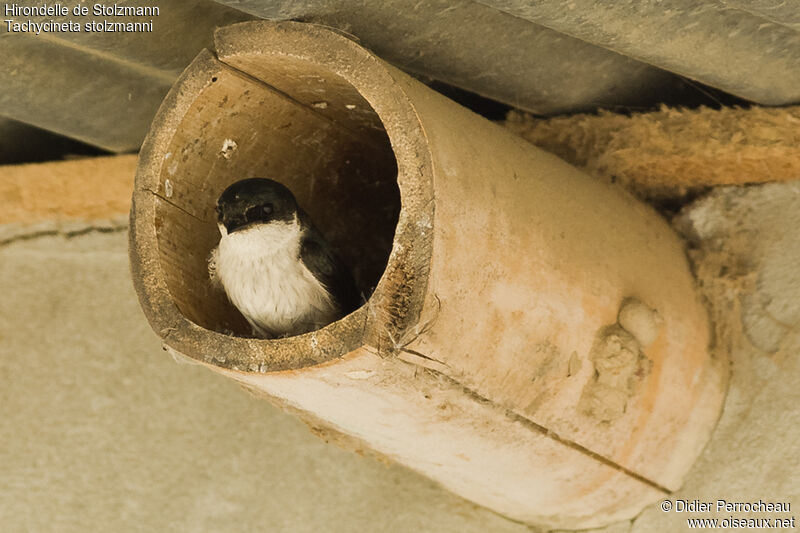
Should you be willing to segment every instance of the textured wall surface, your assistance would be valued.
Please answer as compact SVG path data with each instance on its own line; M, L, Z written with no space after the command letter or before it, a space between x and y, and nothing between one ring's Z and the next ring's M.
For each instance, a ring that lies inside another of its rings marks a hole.
M5 531L79 532L101 530L126 532L373 531L531 532L528 528L465 502L411 472L326 445L299 422L219 376L194 366L178 365L162 350L142 315L129 280L124 221L95 221L91 225L66 219L49 225L0 224L0 425L0 523ZM721 188L686 209L673 223L685 237L702 292L708 300L720 346L731 356L731 384L723 414L712 438L684 485L670 499L789 502L795 511L760 516L789 519L800 505L800 389L796 386L800 373L800 280L796 266L800 260L800 181L753 186ZM605 528L603 533L684 531L686 518L747 517L748 513L663 513L657 503L633 520Z
M177 364L162 350L142 314L129 278L125 230L108 231L105 227L73 238L61 234L17 239L0 247L0 372L0 529L8 532L43 531L58 533L96 531L135 532L292 532L409 531L522 533L529 529L466 502L412 472L324 444L300 422L220 376L195 366Z
M676 219L675 224L690 242L689 253L698 275L702 291L709 300L720 344L731 355L731 382L724 411L712 439L683 486L671 499L742 502L788 502L792 509L787 513L697 512L665 513L656 505L646 510L634 521L630 532L641 533L687 530L686 518L761 517L775 519L795 519L794 529L800 516L800 395L797 385L800 375L800 252L800 181L779 184L721 188L689 207Z

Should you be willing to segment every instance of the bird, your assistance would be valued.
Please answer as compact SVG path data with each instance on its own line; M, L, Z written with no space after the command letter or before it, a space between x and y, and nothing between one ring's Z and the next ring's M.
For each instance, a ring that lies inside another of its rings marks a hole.
M254 177L235 182L223 191L216 202L217 224L221 236L218 244L208 256L208 269L212 282L223 289L229 300L241 313L252 327L254 337L267 339L293 336L316 330L347 315L359 306L360 298L351 273L315 226L307 213L300 208L291 190L279 182L266 178Z

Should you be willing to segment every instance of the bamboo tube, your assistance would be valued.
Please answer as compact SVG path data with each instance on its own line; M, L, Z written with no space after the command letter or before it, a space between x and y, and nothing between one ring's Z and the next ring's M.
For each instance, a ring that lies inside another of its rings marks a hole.
M169 351L189 357L266 395L305 418L423 473L460 495L514 519L552 527L590 528L629 517L679 485L716 424L724 394L723 361L710 355L707 315L697 296L680 241L654 212L617 188L593 180L567 164L445 98L382 61L339 32L315 25L258 21L217 30L217 56L203 51L184 73L162 105L141 152L132 206L131 259L134 280L145 314ZM246 338L241 317L208 283L205 259L218 238L212 209L218 193L235 180L259 175L285 182L352 268L367 301L358 311L318 331L273 341Z

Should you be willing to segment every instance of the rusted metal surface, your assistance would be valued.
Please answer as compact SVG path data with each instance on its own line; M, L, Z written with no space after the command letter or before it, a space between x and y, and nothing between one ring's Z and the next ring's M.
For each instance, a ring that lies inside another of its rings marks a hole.
M656 2L643 2L636 0L572 0L568 2L542 0L534 2L526 0L478 0L483 4L648 63L759 103L770 105L792 104L800 101L800 34L795 30L800 11L796 3L734 0L726 3L738 9L727 9L718 2L709 0L667 0ZM792 28L783 23L790 20Z

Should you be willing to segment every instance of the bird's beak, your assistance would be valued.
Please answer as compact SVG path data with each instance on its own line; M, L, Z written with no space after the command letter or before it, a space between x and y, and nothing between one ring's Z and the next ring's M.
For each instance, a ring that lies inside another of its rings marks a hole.
M230 234L244 227L248 226L248 222L244 216L227 216L221 215L219 218L218 223L222 225L226 228L226 234Z

